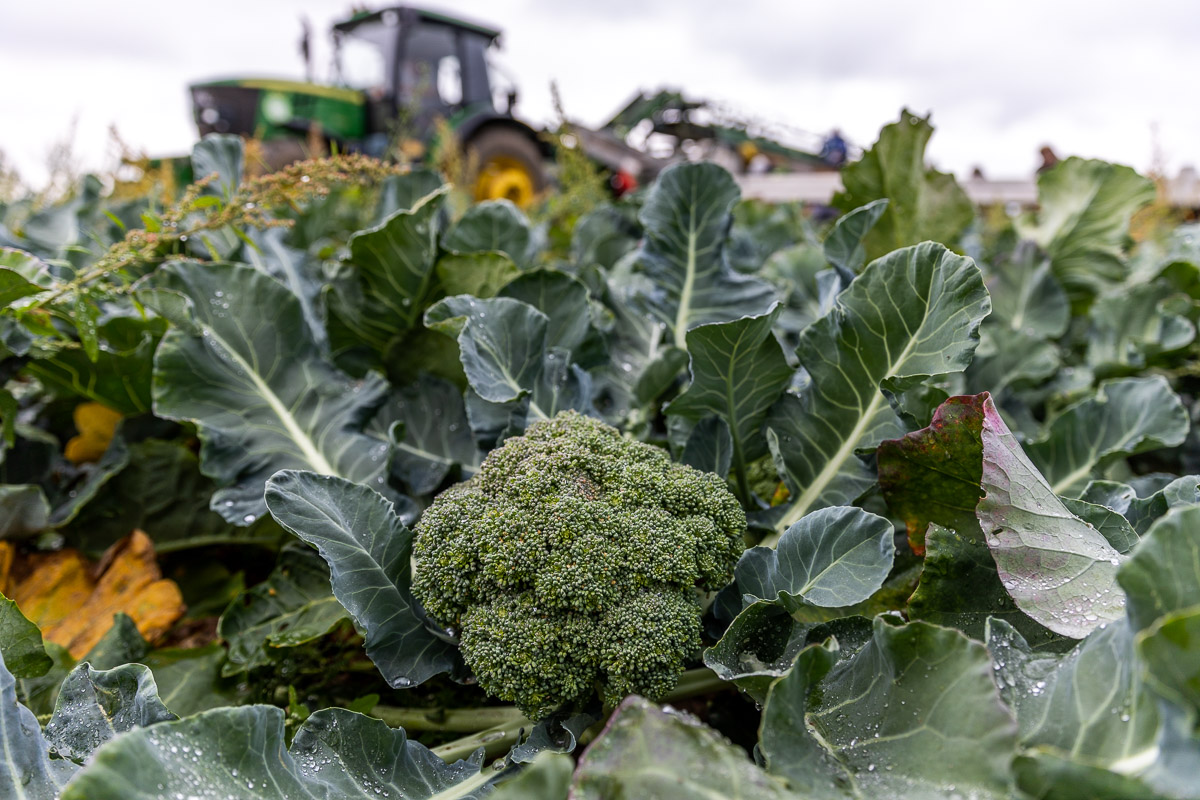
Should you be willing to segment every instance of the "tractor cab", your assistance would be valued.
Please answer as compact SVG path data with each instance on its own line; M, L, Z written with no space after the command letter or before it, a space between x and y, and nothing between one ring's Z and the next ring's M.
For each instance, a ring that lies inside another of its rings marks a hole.
M274 169L308 155L315 139L334 144L339 148L383 157L395 144L408 159L424 157L437 133L436 120L446 121L474 169L474 194L479 200L506 198L522 206L530 205L546 184L544 161L549 152L532 128L512 116L515 92L508 92L506 100L495 104L487 54L500 35L498 29L422 9L403 6L359 13L333 26L334 60L333 85L270 79L238 79L206 82L191 86L196 124L201 135L213 132L234 133L261 140L266 164Z
M495 114L486 52L501 34L498 30L410 7L398 7L357 15L333 26L334 62L337 84L365 93L369 128L378 135L396 134L428 141L435 118L449 120L452 126L466 117Z

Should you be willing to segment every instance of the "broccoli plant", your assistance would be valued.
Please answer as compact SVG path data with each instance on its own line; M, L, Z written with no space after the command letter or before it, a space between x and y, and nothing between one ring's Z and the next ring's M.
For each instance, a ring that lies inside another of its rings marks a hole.
M701 612L695 589L718 589L729 581L742 548L745 514L720 477L672 462L662 449L622 437L615 428L572 411L537 423L489 454L476 476L441 493L416 525L414 593L432 616L459 634L463 657L487 692L512 702L534 720L563 706L584 704L598 692L608 706L633 693L657 699L672 690L687 661L700 650Z

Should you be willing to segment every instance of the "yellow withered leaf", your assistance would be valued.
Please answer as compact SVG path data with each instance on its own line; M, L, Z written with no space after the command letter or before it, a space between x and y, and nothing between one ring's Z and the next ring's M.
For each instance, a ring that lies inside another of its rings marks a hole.
M5 595L13 599L24 615L39 626L45 639L66 647L76 660L87 654L112 626L114 613L124 612L132 618L142 636L152 642L166 633L185 611L180 591L175 582L162 578L151 540L142 531L135 531L109 548L98 563L92 564L76 550L66 549L52 553L16 554L11 543L0 542L0 585Z
M78 435L69 440L64 449L64 456L73 463L77 464L98 461L107 449L122 415L116 411L96 402L85 402L76 406L73 413L74 422Z

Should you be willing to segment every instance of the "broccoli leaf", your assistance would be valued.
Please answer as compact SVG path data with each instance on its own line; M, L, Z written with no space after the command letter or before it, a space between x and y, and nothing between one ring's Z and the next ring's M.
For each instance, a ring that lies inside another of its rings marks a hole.
M1160 723L1154 696L1145 688L1134 652L1134 634L1125 618L1093 632L1063 656L1035 654L1013 628L999 619L989 622L986 637L1002 696L1017 717L1021 745L1050 747L1097 764L1115 767L1122 763L1131 765L1151 760Z
M833 198L832 205L849 212L881 197L890 201L877 223L861 238L868 258L873 259L898 248L929 240L954 244L974 217L972 204L952 175L926 167L925 151L934 129L927 118L916 117L905 108L899 121L883 127L875 144L857 161L840 171L845 190Z
M574 781L573 796L586 800L620 797L651 797L675 800L699 797L735 797L750 800L786 800L795 796L778 780L768 775L739 749L693 718L680 712L662 709L639 697L633 696L625 700L614 713L603 732L587 750L580 762Z
M1098 530L1071 513L1026 456L988 397L982 405L982 489L987 493L976 506L976 516L997 565L1001 580L1019 608L1055 633L1080 639L1102 624L1114 622L1124 616L1125 596L1115 582L1122 556Z
M388 386L378 374L356 383L325 361L308 331L299 302L283 285L251 267L178 262L166 265L140 284L142 300L176 324L164 337L155 356L154 411L159 417L196 422L201 440L201 469L221 486L212 498L212 508L233 524L248 525L266 512L262 494L266 480L279 469L298 467L383 486L388 443L362 434L363 427L382 401Z
M471 207L443 236L441 244L444 249L456 253L483 252L499 252L505 254L517 265L528 264L531 235L529 222L523 213L509 200L502 199L479 203Z
M792 377L793 372L771 330L783 309L777 304L769 314L692 328L687 335L687 348L690 358L691 382L681 395L666 407L667 412L696 422L714 413L727 424L732 438L732 466L743 505L751 501L746 469L749 461L766 454L767 447L762 428L767 412Z
M265 800L336 797L345 800L366 800L384 796L446 800L480 797L500 773L481 772L482 750L468 760L447 764L422 745L409 739L403 730L389 728L384 722L342 709L324 709L311 715L296 732L290 748L285 748L283 710L259 705L206 711L186 719L129 732L97 751L89 765L78 773L62 794L62 800L150 800L162 797L192 796L253 797Z
M775 289L763 280L735 273L726 260L724 245L733 219L731 211L739 196L739 189L727 171L711 163L677 164L663 171L649 192L639 217L646 231L646 240L636 258L633 269L653 280L652 289L638 293L638 299L652 318L665 326L676 347L685 348L687 330L697 325L765 313L775 298Z
M281 471L269 481L266 495L268 508L279 523L305 541L315 546L330 566L333 592L364 632L367 653L391 686L398 688L412 687L440 673L462 671L458 649L435 631L412 597L410 562L413 534L400 520L389 501L368 487L332 477L297 471Z
M1143 537L1140 545L1120 569L1117 579L1126 594L1129 617L1136 630L1145 629L1163 616L1200 605L1200 561L1196 556L1196 535L1200 527L1200 506L1193 505L1171 511L1154 523Z
M46 725L44 735L51 748L61 757L81 764L100 746L123 732L178 718L163 703L159 696L156 683L150 669L141 664L127 664L107 670L94 669L87 663L80 663L65 679L60 690L54 714Z
M41 633L38 626L25 617L14 601L0 594L0 655L14 676L25 678L38 677L45 674L52 667L52 661L46 652Z
M348 242L349 253L343 263L344 275L335 283L329 304L339 324L333 326L335 348L341 350L354 343L364 343L381 355L392 340L416 326L438 285L435 267L438 255L439 217L448 187L442 187L421 199L414 207L398 209L377 226L355 233Z
M266 580L243 593L230 604L219 620L218 634L229 643L228 659L222 674L229 676L271 663L271 650L282 647L294 647L324 635L346 617L346 611L330 593L329 572L322 560L307 547L294 542L281 551L275 568Z
M992 680L992 663L984 646L955 631L920 622L899 626L880 616L874 620L873 638L852 657L838 662L836 640L801 651L792 670L772 687L764 710L760 746L769 773L788 779L793 790L812 798L887 797L941 797L952 784L958 792L977 798L1008 798L1009 765L1015 753L1016 727Z
M873 262L839 295L832 310L803 331L797 353L812 382L799 396L786 393L767 418L767 438L779 472L795 499L776 527L781 532L817 507L850 504L875 483L875 478L855 453L878 445L883 439L903 433L902 425L880 389L886 382L894 388L910 388L925 377L959 372L970 362L978 341L978 326L991 307L979 268L969 259L955 255L939 244L927 243L899 250Z
M0 796L22 800L56 800L59 789L77 767L72 761L49 759L49 748L34 714L17 700L15 680L0 658Z
M879 221L889 205L888 198L880 198L849 212L838 219L823 244L823 250L826 260L836 268L844 270L851 275L856 274L866 263L868 257L862 240Z
M845 607L864 601L880 588L891 569L894 555L893 526L888 520L855 507L831 507L812 512L786 530L775 548L756 547L744 552L735 570L739 591L752 597L783 602L785 607L794 608L798 601L824 607Z
M1187 412L1178 396L1162 376L1113 380L1102 383L1095 395L1070 407L1050 423L1044 437L1028 445L1028 456L1045 477L1056 494L1067 496L1079 495L1096 472L1118 457L1181 444L1189 428Z
M1126 272L1122 249L1131 218L1138 209L1154 199L1156 190L1153 183L1130 168L1100 161L1069 158L1038 176L1038 203L1040 211L1036 219L1028 215L1019 221L1018 230L1022 235L1035 241L1050 257L1053 273L1066 291L1076 309L1085 308L1093 296L1124 279Z

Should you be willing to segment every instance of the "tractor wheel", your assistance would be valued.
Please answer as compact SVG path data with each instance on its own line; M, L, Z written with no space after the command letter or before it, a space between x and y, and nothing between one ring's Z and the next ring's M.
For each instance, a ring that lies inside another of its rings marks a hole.
M528 208L545 188L547 181L541 153L533 140L528 135L516 130L498 127L485 129L467 143L468 162L476 166L474 193L476 201L508 199L521 208Z

